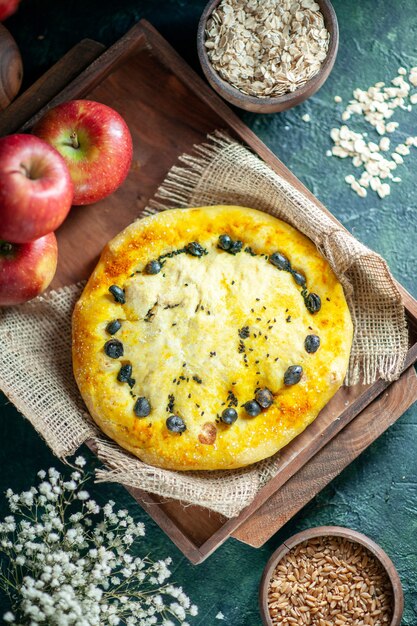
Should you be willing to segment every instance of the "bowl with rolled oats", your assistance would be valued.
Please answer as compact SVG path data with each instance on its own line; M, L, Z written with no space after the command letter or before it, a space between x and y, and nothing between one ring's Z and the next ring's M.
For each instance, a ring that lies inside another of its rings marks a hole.
M307 99L321 87L330 73L337 55L339 33L336 15L329 0L211 0L204 10L199 23L197 38L198 54L203 71L209 83L223 98L234 105L246 110L265 113L281 111L292 107Z
M306 626L312 624L316 626L400 626L404 604L402 587L399 576L392 561L379 545L364 535L353 530L335 526L324 526L309 529L295 535L283 543L272 555L265 568L261 582L259 595L261 616L264 626Z

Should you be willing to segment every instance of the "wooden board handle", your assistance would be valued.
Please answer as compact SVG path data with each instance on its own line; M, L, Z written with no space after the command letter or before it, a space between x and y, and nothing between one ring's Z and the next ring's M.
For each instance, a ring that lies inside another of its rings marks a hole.
M363 411L304 466L294 475L247 520L232 533L233 537L254 547L260 547L269 539L306 504L337 476L389 427L417 400L417 377L413 365L383 394Z
M0 136L11 134L21 130L25 123L37 113L89 65L103 53L105 46L95 41L88 39L84 39L67 53L40 78L0 114Z

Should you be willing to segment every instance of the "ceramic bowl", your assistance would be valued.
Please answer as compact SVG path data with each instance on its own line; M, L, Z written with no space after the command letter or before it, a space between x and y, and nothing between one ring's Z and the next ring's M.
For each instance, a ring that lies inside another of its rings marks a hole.
M305 541L313 538L322 537L342 537L354 543L358 543L368 549L377 559L384 569L392 585L393 597L393 613L390 626L401 626L401 621L403 612L404 604L403 592L400 579L397 571L391 560L381 547L372 540L359 532L346 528L334 526L322 526L309 529L299 533L286 540L271 556L264 570L260 585L259 596L260 610L264 626L273 626L268 607L268 590L271 578L278 563L292 548Z
M211 64L209 60L205 46L205 32L207 20L221 0L210 0L202 13L199 23L197 37L197 46L200 62L204 73L209 83L220 96L235 106L249 111L261 113L269 113L283 111L299 104L315 93L324 83L332 70L337 54L339 39L339 29L336 15L332 5L329 0L316 0L323 15L326 28L330 34L330 42L327 56L322 65L320 71L303 86L293 92L279 96L262 98L245 94L221 78Z

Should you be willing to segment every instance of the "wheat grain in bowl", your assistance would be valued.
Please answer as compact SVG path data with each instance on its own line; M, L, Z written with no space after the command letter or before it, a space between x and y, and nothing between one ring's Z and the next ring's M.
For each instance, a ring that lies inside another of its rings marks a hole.
M363 546L344 537L329 536L313 537L293 547L278 563L272 575L268 589L268 607L272 625L302 626L306 625L325 626L382 626L391 624L393 609L393 596L391 582L384 568L372 553Z
M220 77L245 94L262 98L279 96L296 91L319 72L328 52L330 37L329 33L325 27L323 15L318 4L313 0L262 0L221 0L207 21L205 45L210 62Z

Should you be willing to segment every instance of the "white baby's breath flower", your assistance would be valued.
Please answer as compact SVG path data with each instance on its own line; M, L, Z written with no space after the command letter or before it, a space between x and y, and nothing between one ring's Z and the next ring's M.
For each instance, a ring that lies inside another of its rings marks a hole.
M178 603L170 603L170 608L173 614L181 620L183 621L186 617L186 613L183 607Z
M179 595L178 600L181 605L182 606L187 609L190 607L190 600L187 595L183 592Z
M20 501L22 504L26 506L31 507L33 504L34 493L31 491L26 491L28 492L23 492L20 496Z
M158 594L153 597L153 602L156 608L158 609L162 609L164 606L164 604L163 599L161 595Z
M65 535L67 540L71 543L72 543L76 540L77 536L77 531L75 528L71 528L67 530L66 535Z
M13 613L9 611L3 615L3 620L8 623L13 623L15 618L15 617Z
M67 490L70 491L74 491L77 487L77 483L73 480L69 480L71 481L66 481L63 483L63 487Z
M78 456L75 460L74 464L81 468L84 467L86 465L86 461L84 457L80 456Z
M66 479L52 467L48 472L39 471L40 485L20 494L14 494L11 489L6 492L9 509L17 515L7 516L0 524L0 559L13 565L16 577L26 575L15 582L20 589L19 594L8 586L8 582L0 578L0 587L12 594L12 610L4 615L4 622L21 626L117 626L122 623L128 626L189 626L186 617L197 615L198 611L180 587L162 583L171 576L168 566L172 562L170 558L154 562L147 556L142 558L127 551L145 534L144 524L133 520L126 510L116 511L114 501L109 501L102 509L83 487L86 480L78 471L72 473L70 479ZM85 461L80 457L75 460L79 467L85 466ZM103 515L100 521L93 523L92 515Z
M52 485L56 484L59 478L60 478L60 474L59 473L55 468L51 467L52 468L49 468L47 473L49 477L49 479Z
M93 500L89 500L86 505L87 510L91 513L96 514L97 514L100 512L100 508L98 504Z

